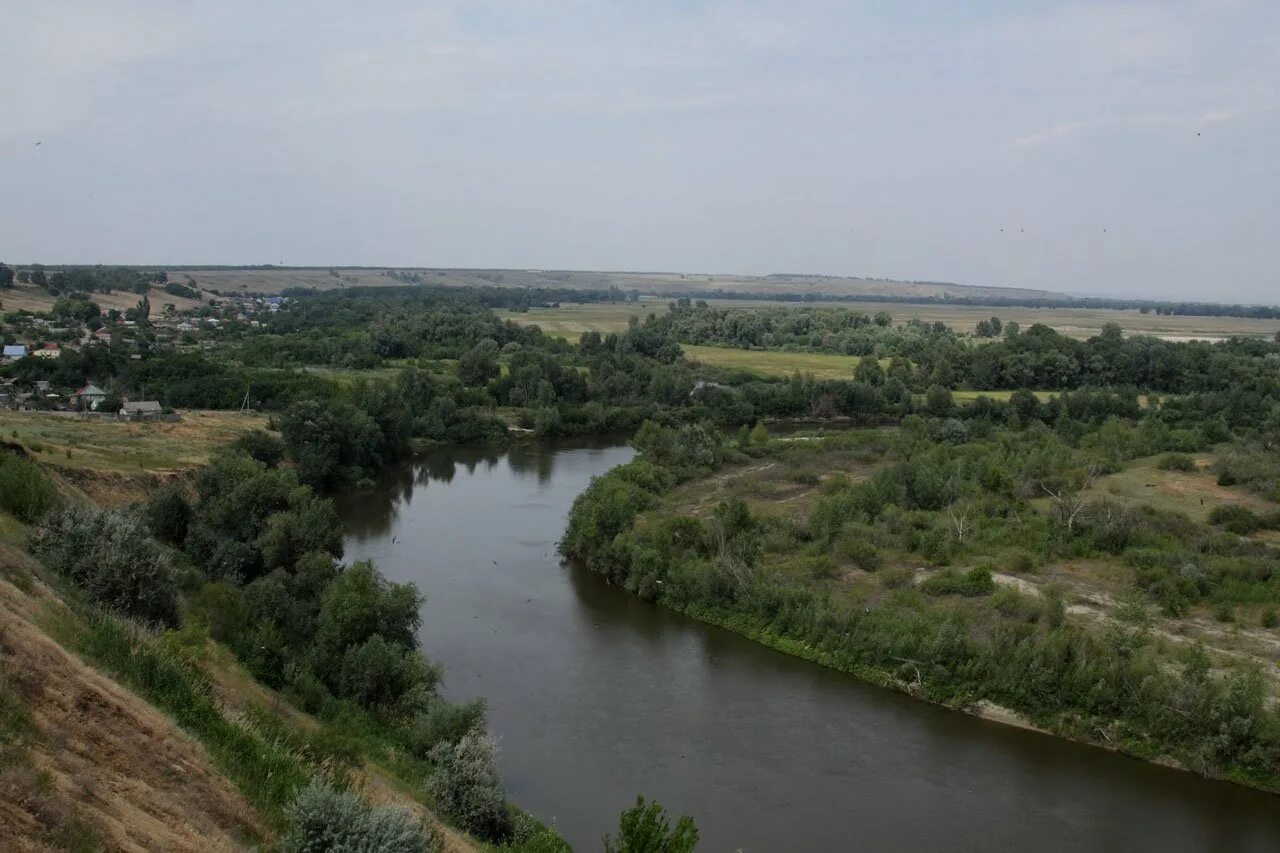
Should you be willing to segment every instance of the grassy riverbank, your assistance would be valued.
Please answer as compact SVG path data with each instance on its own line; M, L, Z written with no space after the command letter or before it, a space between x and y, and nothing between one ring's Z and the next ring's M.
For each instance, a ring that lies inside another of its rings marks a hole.
M1212 484L1212 454L1201 458L1199 475L1160 470L1143 458L1123 462L1086 489L1085 506L1067 530L1051 500L1019 495L1020 466L1053 450L1044 440L998 433L929 452L905 434L852 433L823 440L745 442L717 452L713 442L649 430L638 438L642 456L597 481L576 503L561 549L636 593L774 648L934 702L1271 791L1280 791L1280 723L1275 712L1279 637L1274 627L1275 586L1263 568L1271 558L1265 532L1232 544L1203 520L1197 522L1167 507L1175 479L1195 476L1207 482L1201 491L1182 489L1194 504ZM1233 553L1210 562L1206 589L1177 598L1162 566L1182 564L1193 533ZM1133 471L1167 474L1164 509L1147 506L1125 492ZM1219 496L1228 506L1256 506L1256 496L1238 490ZM942 495L973 476L980 486L958 497ZM1004 459L1007 486L991 464ZM1068 471L1070 456L1049 466Z

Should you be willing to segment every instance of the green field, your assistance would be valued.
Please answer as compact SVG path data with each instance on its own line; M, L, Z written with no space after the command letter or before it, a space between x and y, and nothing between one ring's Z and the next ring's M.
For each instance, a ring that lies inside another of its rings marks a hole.
M740 370L766 377L787 377L797 373L810 374L819 379L850 379L861 357L830 354L731 349L722 347L681 345L687 359L707 366ZM883 360L886 366L889 360Z

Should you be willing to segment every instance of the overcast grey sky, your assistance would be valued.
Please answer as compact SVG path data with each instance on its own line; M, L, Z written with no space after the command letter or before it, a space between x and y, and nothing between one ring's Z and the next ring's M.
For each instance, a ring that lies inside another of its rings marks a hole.
M305 3L0 1L0 260L24 262L357 264L648 269L742 273L813 272L1038 287L1081 293L1280 303L1280 0L1163 0L1159 2L1017 2L1013 0L837 2L700 2L696 0Z

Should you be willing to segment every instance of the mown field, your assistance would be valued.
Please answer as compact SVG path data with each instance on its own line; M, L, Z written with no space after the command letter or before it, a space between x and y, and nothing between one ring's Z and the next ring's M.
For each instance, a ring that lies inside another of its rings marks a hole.
M942 322L962 332L971 332L978 321L998 315L1004 322L1015 321L1025 329L1034 323L1043 323L1066 335L1081 339L1096 335L1106 323L1116 322L1129 334L1150 335L1170 340L1217 340L1233 336L1271 338L1280 328L1280 321L1230 317L1166 316L1108 309L1031 308L866 302L852 303L827 302L801 303L760 300L711 300L707 303L716 307L744 310L760 307L786 307L803 311L806 307L847 308L872 314L885 310L899 323L913 318L926 322ZM523 324L535 324L549 334L575 339L584 331L616 332L626 328L628 319L666 310L667 299L649 298L637 303L591 303L517 312L498 311L499 317Z

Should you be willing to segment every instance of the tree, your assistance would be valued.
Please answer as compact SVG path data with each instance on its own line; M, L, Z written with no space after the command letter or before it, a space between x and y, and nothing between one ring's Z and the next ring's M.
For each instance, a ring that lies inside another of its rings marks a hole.
M0 262L0 289L11 289L13 285L15 275L13 269Z
M929 387L926 393L925 408L929 414L940 417L950 414L953 408L953 400L951 392L944 386L935 384Z
M185 541L192 514L191 506L178 486L171 483L163 487L152 495L145 505L144 513L148 526L155 537L175 547L181 547Z
M689 853L695 849L699 835L694 821L688 816L680 817L673 830L663 807L657 802L647 803L640 795L634 807L622 812L617 839L606 836L603 843L606 853Z
M1042 488L1054 505L1059 521L1070 534L1090 503L1085 493L1091 486L1098 472L1097 463L1090 462L1083 467L1070 471L1057 482L1052 484L1042 484Z
M497 350L497 344L489 339L478 344L462 356L458 363L458 377L467 386L482 386L499 375L500 370L496 360Z
M331 669L336 672L347 649L364 643L376 634L407 648L416 648L416 634L421 621L420 609L422 596L413 584L392 584L387 582L369 560L352 564L326 588L322 598L316 638L317 651L332 664Z

